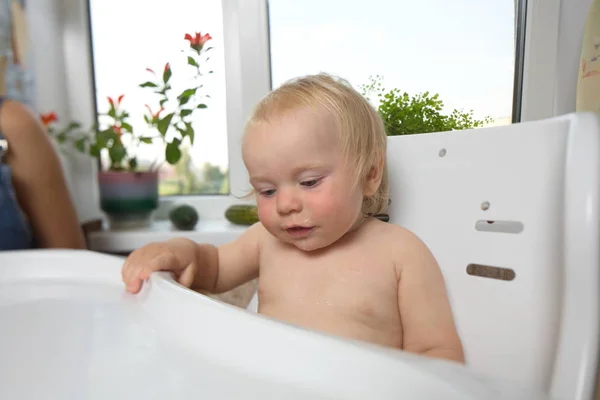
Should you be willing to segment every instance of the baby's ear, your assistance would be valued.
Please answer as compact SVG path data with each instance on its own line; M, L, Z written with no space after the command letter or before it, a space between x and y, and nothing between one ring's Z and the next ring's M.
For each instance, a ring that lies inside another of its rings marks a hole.
M383 161L383 157L378 157L376 163L371 166L370 170L366 173L363 189L363 196L369 197L375 194L379 188L382 180L384 163Z

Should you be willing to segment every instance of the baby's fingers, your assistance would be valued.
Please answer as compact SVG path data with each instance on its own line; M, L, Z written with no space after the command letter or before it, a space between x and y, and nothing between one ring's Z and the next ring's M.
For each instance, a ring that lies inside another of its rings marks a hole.
M152 272L163 270L173 271L177 269L176 259L172 254L166 253L162 253L146 261L140 261L125 266L123 272L123 280L126 286L127 292L136 293L140 290L144 280L148 279Z

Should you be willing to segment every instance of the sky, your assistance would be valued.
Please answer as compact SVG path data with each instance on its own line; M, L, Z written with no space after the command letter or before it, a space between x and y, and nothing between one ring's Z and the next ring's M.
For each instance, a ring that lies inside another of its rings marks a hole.
M511 116L514 69L514 0L371 0L367 2L354 0L269 0L272 77L274 87L295 76L319 72L328 72L348 79L355 88L368 82L369 75L382 75L385 88L398 88L411 94L427 91L440 94L448 112L455 108L474 111L477 117L507 118ZM106 96L125 94L124 106L139 117L133 120L135 126L144 127L141 115L145 103L155 106L149 93L136 87L150 76L145 73L147 66L161 72L165 62L170 61L176 77L185 75L186 61L181 52L187 43L183 39L185 33L198 31L211 33L213 49L209 67L215 71L205 83L211 98L206 109L196 123L196 141L192 154L195 163L211 162L226 168L227 158L222 13L221 0L147 0L91 0L92 33L98 103L100 112L106 108ZM186 86L183 80L177 87Z

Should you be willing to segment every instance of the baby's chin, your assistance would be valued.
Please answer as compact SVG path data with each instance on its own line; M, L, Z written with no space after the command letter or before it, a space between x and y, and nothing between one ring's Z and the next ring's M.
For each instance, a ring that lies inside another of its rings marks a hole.
M324 249L330 246L335 243L338 239L332 240L334 239L324 240L323 238L315 237L310 237L303 239L297 239L295 240L285 236L279 236L278 239L293 246L302 251L307 252L312 252Z
M293 245L300 250L307 252L312 252L323 249L331 245L333 243L315 243L311 241L307 241L293 242L289 241L287 242Z

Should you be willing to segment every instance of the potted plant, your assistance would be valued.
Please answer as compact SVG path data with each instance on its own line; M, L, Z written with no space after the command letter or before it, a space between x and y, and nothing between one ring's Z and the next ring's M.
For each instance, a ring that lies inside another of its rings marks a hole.
M205 45L212 37L208 34L185 34L184 38L190 45L183 51L187 59L187 66L193 73L192 85L173 95L172 83L173 71L169 63L165 64L162 74L157 74L147 67L146 71L151 77L139 85L143 90L149 90L157 99L155 106L145 105L147 111L143 117L147 125L142 129L134 129L129 120L130 114L123 106L124 95L108 98L108 106L106 111L98 113L95 124L90 129L83 129L80 123L73 121L60 130L55 125L59 118L52 112L43 114L41 118L49 133L60 145L68 144L80 152L96 158L100 166L98 177L101 208L107 216L112 229L139 227L146 226L150 223L152 214L158 205L158 170L161 164L154 162L149 166L141 167L138 152L142 146L159 143L164 146L164 160L173 166L181 159L181 146L188 140L190 145L194 143L195 131L191 119L196 112L207 107L203 100L210 96L201 94L202 85L201 78L212 71L204 72L201 67L208 59L206 53L213 48Z

